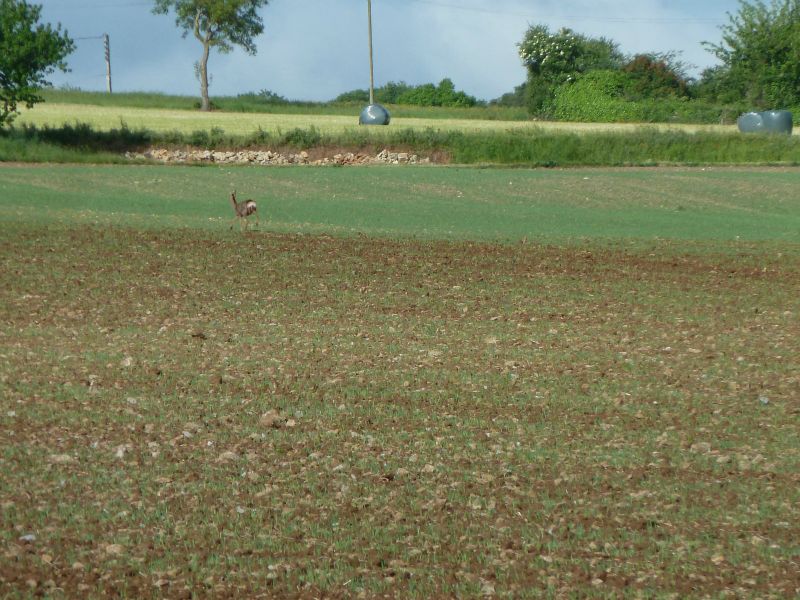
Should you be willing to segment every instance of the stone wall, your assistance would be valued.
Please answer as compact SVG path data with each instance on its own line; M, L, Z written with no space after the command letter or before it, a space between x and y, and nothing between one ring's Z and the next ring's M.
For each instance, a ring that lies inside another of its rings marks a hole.
M217 151L205 150L182 150L150 149L142 153L126 153L126 157L132 160L143 159L166 163L197 163L270 165L355 165L378 164L425 164L431 162L429 158L421 158L417 155L404 152L392 152L385 149L373 156L361 153L339 153L326 157L311 159L308 152L290 153L283 153L266 150Z

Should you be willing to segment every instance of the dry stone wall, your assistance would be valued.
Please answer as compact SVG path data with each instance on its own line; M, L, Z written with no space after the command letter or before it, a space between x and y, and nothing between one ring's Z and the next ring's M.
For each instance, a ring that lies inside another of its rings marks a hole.
M404 152L394 152L384 149L375 156L362 153L338 153L331 156L312 159L308 152L290 153L275 152L268 150L251 150L229 151L150 149L142 153L126 153L126 157L132 160L152 160L164 163L197 163L270 165L354 165L377 164L425 164L431 162L429 158L421 158L417 155Z

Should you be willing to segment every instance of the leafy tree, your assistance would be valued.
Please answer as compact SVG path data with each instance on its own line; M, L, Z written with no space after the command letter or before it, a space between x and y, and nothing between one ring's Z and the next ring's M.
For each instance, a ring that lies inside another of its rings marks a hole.
M190 31L201 42L203 49L201 58L197 65L201 91L201 110L208 111L211 107L208 92L209 83L208 72L208 60L211 49L215 48L222 53L230 52L234 45L240 46L251 55L257 54L254 38L263 32L263 22L257 11L267 4L269 0L155 0L154 14L167 14L171 9L175 13L177 26L183 29L184 38Z
M671 96L678 97L687 97L689 88L683 64L677 60L675 53L660 54L656 53L635 55L622 67L622 71L628 75L628 80L626 84L626 95L633 100Z
M378 102L386 104L398 104L401 96L413 88L414 87L402 81L398 82L394 82L390 81L383 86L375 90L375 97Z
M624 58L615 42L605 38L591 38L575 32L565 27L552 34L546 25L534 25L528 29L522 41L518 46L520 58L528 71L527 87L529 110L533 113L539 113L547 106L554 96L555 89L565 83L573 81L582 74L592 70L616 70L622 65Z
M275 92L266 89L262 89L258 94L259 99L263 102L267 104L289 104L290 102L287 98Z
M504 94L498 98L493 100L488 104L492 105L508 107L523 107L526 105L527 91L527 83L523 83L515 87L513 91Z
M375 101L385 104L398 104L422 106L471 107L482 103L476 98L456 89L451 79L445 78L437 85L430 83L414 86L408 84L404 82L389 82L385 85L375 89ZM338 95L335 102L369 102L369 91L361 88Z
M0 0L0 127L10 122L16 113L18 104L23 103L29 108L43 100L38 92L41 87L47 85L46 77L57 69L67 71L65 57L74 50L74 44L65 30L62 34L60 24L54 28L48 24L38 24L42 6L28 4L23 0Z
M349 103L369 103L369 89L354 89L338 95L334 100L334 102ZM381 102L378 98L378 87L375 90L375 95L376 101Z
M428 83L416 86L406 92L398 99L400 104L423 106L440 106L436 85L432 83Z
M726 102L734 102L743 98L756 108L778 108L800 104L800 0L772 0L769 5L760 0L753 1L740 0L739 12L735 15L729 14L729 23L722 26L722 41L717 44L703 42L707 49L721 61L721 68L705 71L700 88L717 93L717 99Z
M398 104L405 104L423 106L469 107L479 104L478 100L462 91L457 91L451 79L445 78L437 86L431 83L421 85L410 89L401 95L398 99Z
M725 90L727 71L721 64L706 68L702 71L698 80L693 84L691 90L693 98L694 97L712 102L716 102L722 99L726 96Z
M375 88L374 93L375 100L379 103L386 104L398 104L399 98L405 93L415 88L403 82L393 82L391 81L382 86ZM368 89L356 89L341 94L335 98L335 102L368 103L370 98Z

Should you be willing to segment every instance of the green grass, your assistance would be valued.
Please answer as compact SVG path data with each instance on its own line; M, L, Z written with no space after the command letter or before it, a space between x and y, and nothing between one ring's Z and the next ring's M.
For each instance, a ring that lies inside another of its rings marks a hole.
M439 239L474 239L496 241L583 239L774 240L796 243L800 241L800 203L795 192L799 177L797 169L735 169L727 168L526 170L382 167L359 168L153 167L18 166L0 168L0 209L5 220L39 219L44 222L132 223L139 227L187 227L219 230L230 225L229 191L237 189L241 198L252 197L258 201L264 226L271 231Z
M485 170L453 168L268 169L2 165L0 173L0 583L4 597L414 597L758 597L794 597L800 588L798 406L800 390L800 250L796 169ZM263 227L246 234L231 230L226 195L232 187L259 200Z

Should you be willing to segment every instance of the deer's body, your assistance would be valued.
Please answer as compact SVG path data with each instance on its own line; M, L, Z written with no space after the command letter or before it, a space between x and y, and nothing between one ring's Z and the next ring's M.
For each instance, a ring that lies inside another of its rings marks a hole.
M230 199L237 219L239 219L240 229L246 229L248 225L247 217L257 212L257 206L255 201L251 199L246 200L241 202L237 202L236 197L236 193L235 191L231 193ZM256 213L256 219L258 225L259 223L258 216Z

